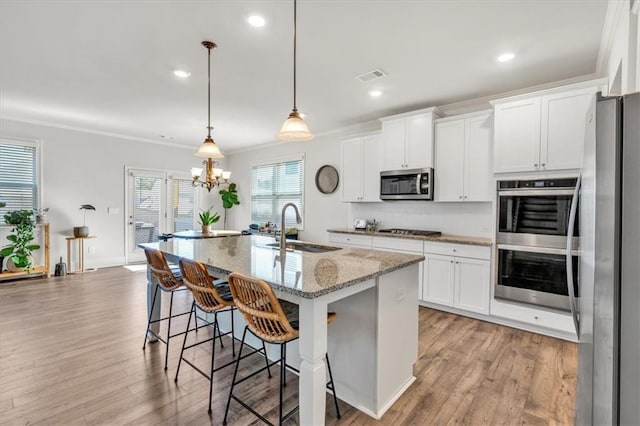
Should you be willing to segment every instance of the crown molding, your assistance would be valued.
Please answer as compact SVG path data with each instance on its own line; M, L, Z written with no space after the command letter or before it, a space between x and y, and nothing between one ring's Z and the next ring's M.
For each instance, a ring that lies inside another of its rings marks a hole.
M613 0L609 0L605 17L598 56L596 64L596 74L602 76L606 71L604 68L609 57L612 49L616 31L620 23L620 19L626 5L629 5L628 1ZM636 0L633 7L637 7L638 0Z
M194 150L198 147L190 146L186 146L177 142L160 141L116 133L80 127L53 123L45 121L32 120L2 115L0 119L4 120L53 128L97 135L111 137L115 138L165 146L176 148Z

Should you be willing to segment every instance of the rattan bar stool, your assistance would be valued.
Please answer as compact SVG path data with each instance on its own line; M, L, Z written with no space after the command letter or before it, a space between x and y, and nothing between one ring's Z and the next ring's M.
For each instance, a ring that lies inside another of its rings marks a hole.
M208 412L211 412L211 401L213 393L213 376L216 371L234 364L235 360L219 366L215 367L215 341L217 337L223 349L222 336L231 335L233 357L235 358L234 315L235 305L227 282L222 280L215 280L209 275L205 265L197 261L181 259L179 264L184 284L191 292L194 300L189 316L175 378L177 382L181 364L184 361L202 375L210 381ZM211 367L209 373L203 371L188 359L184 358L184 351L208 342L212 342ZM188 334L202 327L213 327L212 337L192 344L186 345ZM199 318L204 324L193 329L189 330L189 326L192 315L197 318L197 308L206 314L213 314L215 319L211 322L205 318ZM228 312L231 319L231 331L221 333L218 323L218 314ZM264 352L266 359L266 349L263 343L263 348L245 355L246 358L256 352Z
M280 345L280 359L267 365L280 364L279 397L279 426L299 409L299 405L283 416L283 388L286 384L286 370L300 371L286 364L286 344L299 337L298 324L298 305L278 299L270 286L262 280L233 272L229 277L229 285L236 307L242 314L247 324L244 330L238 357L235 368L224 417L223 424L226 424L230 405L232 398L267 424L272 425L266 418L236 396L233 392L235 386L262 372L264 368L260 369L241 379L237 380L237 375L247 331L249 331L263 342ZM332 393L338 419L341 417L328 355L325 354L329 376L327 387ZM336 313L329 313L327 317L328 324L336 318Z
M144 249L149 266L151 274L158 284L154 293L151 309L149 315L148 322L143 345L143 351L146 347L146 344L150 334L151 334L166 345L165 357L165 364L164 369L167 369L170 338L176 337L186 332L171 334L171 327L172 319L184 315L190 314L191 310L175 314L173 312L173 297L175 291L184 291L187 289L183 285L183 281L178 267L171 268L162 252L158 250L149 248ZM156 300L161 290L162 291L170 294L169 316L152 321L152 313L154 309ZM166 340L162 336L151 329L151 325L163 321L168 321L168 326ZM196 320L196 329L197 327L197 318Z

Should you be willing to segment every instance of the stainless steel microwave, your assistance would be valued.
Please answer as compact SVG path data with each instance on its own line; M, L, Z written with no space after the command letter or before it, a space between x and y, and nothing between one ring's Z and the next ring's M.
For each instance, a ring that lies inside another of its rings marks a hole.
M433 200L433 168L425 168L423 169L415 169L392 171L384 171L380 173L380 199L385 200Z

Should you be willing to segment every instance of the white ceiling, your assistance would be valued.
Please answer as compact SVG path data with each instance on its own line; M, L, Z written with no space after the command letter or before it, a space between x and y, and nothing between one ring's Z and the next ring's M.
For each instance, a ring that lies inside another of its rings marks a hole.
M41 122L121 134L156 141L167 140L196 147L206 136L206 49L200 45L201 40L214 40L220 47L212 54L212 111L213 135L223 152L272 141L292 106L292 1L0 1L0 115L5 118ZM300 0L298 4L298 103L313 133L320 133L410 109L445 104L594 73L607 4L605 0L396 1L358 1ZM379 67L389 76L375 82L361 83L354 76ZM248 14L260 14L268 21L264 28L252 28L245 22ZM504 51L513 51L518 56L508 64L494 61ZM171 72L178 67L193 73L187 80L179 80ZM371 99L367 92L376 87L384 92L380 98Z

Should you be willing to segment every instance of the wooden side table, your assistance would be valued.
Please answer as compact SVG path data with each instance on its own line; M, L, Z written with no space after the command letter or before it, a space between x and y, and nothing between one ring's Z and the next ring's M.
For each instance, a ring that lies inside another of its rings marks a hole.
M94 235L95 236L79 237L66 237L67 249L68 274L88 272L97 270L95 268L85 269L84 266L84 240L98 237ZM72 270L72 263L71 252L72 242L78 240L78 265L79 269L75 270Z

